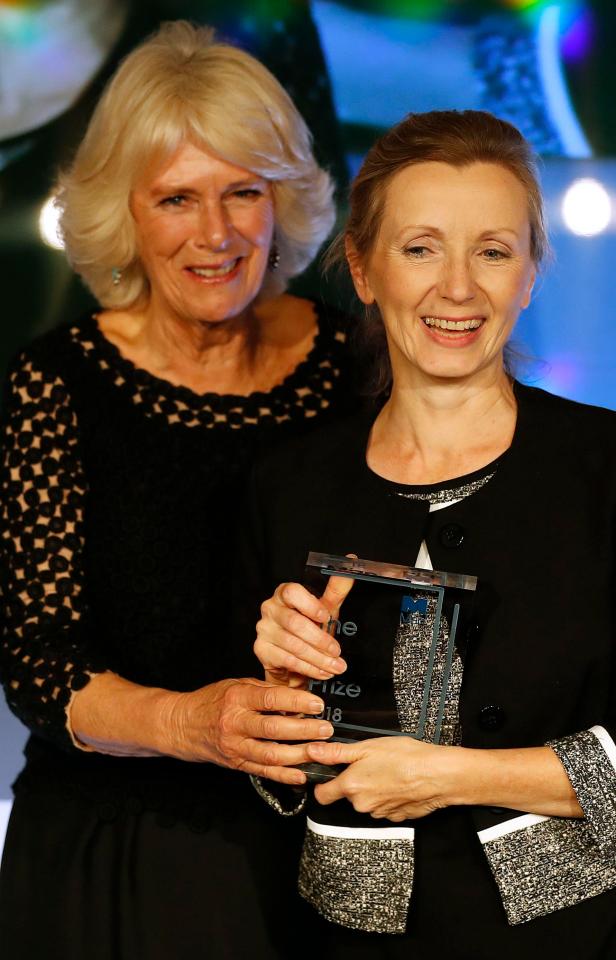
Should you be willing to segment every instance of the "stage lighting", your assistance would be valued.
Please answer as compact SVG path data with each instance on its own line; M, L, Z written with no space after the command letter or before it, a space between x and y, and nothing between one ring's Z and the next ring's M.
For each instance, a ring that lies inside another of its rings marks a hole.
M56 198L52 195L43 205L40 212L38 223L40 235L45 244L55 249L60 250L64 248L64 244L58 230L59 212L55 202Z
M603 184L592 178L582 178L574 181L567 190L563 198L561 210L563 219L569 230L577 235L590 237L600 233L608 227L612 217L612 207L610 197Z

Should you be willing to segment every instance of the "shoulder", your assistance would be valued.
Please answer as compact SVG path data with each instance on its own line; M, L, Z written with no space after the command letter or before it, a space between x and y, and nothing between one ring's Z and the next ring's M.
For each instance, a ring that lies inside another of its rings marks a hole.
M589 488L596 492L592 496L606 496L612 499L616 469L616 411L590 405L557 396L535 387L522 387L516 384L518 412L517 449L521 457L519 463L529 469L531 463L541 463L544 474L551 476L555 491L563 488L565 478L578 491Z
M9 374L22 370L35 370L62 375L63 369L75 356L75 346L78 341L84 339L87 335L87 331L95 321L89 314L73 322L66 322L38 336L20 350L13 358L9 365Z
M559 433L572 430L585 431L582 436L570 435L570 441L591 442L599 438L616 440L616 411L601 407L583 403L555 395L539 388L516 383L515 391L520 411L527 421L541 427L551 426Z
M321 489L324 484L339 485L348 482L361 459L374 415L372 411L363 410L336 419L303 435L286 440L266 455L260 458L255 467L254 473L258 487L266 487L270 493L284 497L292 484L292 494L297 494L300 489Z
M79 342L86 339L88 326L94 322L91 317L85 317L73 323L67 322L37 337L15 354L9 363L4 380L2 407L8 409L26 401L36 401L51 397L50 390L61 389L64 403L82 374L78 371L84 366L84 352L78 348ZM60 402L60 394L54 394L55 401Z

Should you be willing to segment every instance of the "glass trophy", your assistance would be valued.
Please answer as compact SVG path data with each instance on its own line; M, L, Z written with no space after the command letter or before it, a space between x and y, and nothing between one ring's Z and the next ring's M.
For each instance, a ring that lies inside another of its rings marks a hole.
M317 598L324 594L330 576L349 578L354 581L337 617L322 626L341 644L341 654L348 666L344 674L325 680L310 680L308 687L324 701L325 707L321 717L330 721L334 729L333 740L347 742L386 736L410 736L433 743L453 742L465 644L477 583L477 577L311 552L306 563L304 584ZM308 764L301 766L310 780L318 781L333 778L341 769L318 764Z

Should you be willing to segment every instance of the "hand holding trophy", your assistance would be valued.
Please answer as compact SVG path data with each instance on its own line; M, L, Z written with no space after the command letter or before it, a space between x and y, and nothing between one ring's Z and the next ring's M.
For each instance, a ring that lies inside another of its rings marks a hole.
M345 744L383 736L408 736L434 744L454 742L466 631L478 582L474 577L359 559L311 552L306 563L305 586L284 583L264 606L255 651L266 668L268 679L275 677L277 682L304 683L325 702L322 717L334 726L334 740ZM320 782L336 776L340 769L313 762L302 767L309 780ZM266 626L269 617L285 632L277 634Z

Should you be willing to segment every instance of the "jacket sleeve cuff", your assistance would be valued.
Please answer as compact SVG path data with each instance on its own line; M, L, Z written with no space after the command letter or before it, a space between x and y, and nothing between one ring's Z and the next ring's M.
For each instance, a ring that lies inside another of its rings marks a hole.
M296 816L303 811L307 801L307 790L303 789L298 790L279 784L275 784L271 781L264 781L261 777L250 775L251 784L258 794L275 812L284 817ZM271 790L277 788L280 796L276 796ZM266 783L273 788L268 789Z
M600 725L548 743L562 762L599 850L603 856L616 856L616 744L606 729Z

